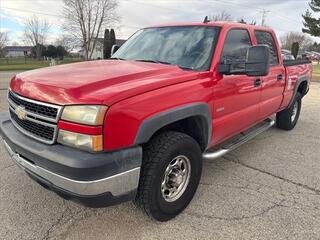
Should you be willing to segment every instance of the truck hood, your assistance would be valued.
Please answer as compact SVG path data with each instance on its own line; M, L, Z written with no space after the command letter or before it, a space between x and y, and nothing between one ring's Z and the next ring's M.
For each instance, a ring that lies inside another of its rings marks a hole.
M114 103L138 94L181 82L196 79L198 75L198 72L182 70L178 66L131 61L111 60L101 60L99 61L94 61L69 64L29 71L18 74L11 82L10 86L13 91L25 97L45 102L62 105L75 104L104 104L111 105Z

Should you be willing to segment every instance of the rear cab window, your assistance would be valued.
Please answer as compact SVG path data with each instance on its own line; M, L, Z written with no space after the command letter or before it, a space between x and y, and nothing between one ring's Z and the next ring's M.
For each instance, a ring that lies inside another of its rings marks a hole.
M270 65L273 66L277 65L279 64L279 60L277 48L275 42L273 35L269 32L260 30L256 30L254 31L257 42L257 44L263 44L269 46L270 52Z

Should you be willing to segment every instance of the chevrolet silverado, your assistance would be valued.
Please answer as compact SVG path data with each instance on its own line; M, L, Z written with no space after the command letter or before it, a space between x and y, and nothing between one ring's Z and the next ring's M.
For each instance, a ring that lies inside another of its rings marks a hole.
M298 120L301 108L301 101L308 91L312 72L312 64L306 60L283 61L279 44L273 30L264 27L228 22L206 22L188 23L149 27L139 30L120 48L114 46L114 53L110 59L62 65L24 72L12 78L8 92L9 111L0 114L0 132L5 146L11 157L32 179L66 199L72 199L90 207L101 207L132 200L149 216L159 221L169 220L184 210L194 196L201 176L203 158L216 159L276 124L279 129L290 130L294 128Z

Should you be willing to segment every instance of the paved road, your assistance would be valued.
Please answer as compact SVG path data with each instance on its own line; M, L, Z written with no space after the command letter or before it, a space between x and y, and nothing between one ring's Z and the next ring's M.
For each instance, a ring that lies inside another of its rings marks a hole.
M293 131L287 132L273 128L224 157L214 161L205 161L201 183L194 199L184 213L168 223L157 223L148 219L131 203L127 203L117 206L101 209L90 209L62 199L33 182L10 160L1 142L0 145L0 239L186 239L320 239L320 233L320 89L320 83L313 83L309 94L303 101L303 108L299 123ZM6 109L5 90L0 90L0 110ZM6 86L10 74L0 73L2 77L0 81L1 87Z

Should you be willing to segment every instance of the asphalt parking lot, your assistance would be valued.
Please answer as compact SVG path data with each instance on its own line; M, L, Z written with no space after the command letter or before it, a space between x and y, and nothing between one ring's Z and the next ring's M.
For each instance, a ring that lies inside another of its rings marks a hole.
M187 209L175 219L165 223L157 223L146 218L131 202L116 206L102 209L90 209L62 199L53 193L46 190L28 178L9 158L1 142L0 147L0 239L186 239L320 239L320 83L312 83L310 92L303 100L303 105L299 123L293 131L287 132L272 128L224 157L217 160L204 162L203 174L199 188L193 200ZM0 111L5 111L7 107L6 98L6 90L9 80L13 73L0 72Z

